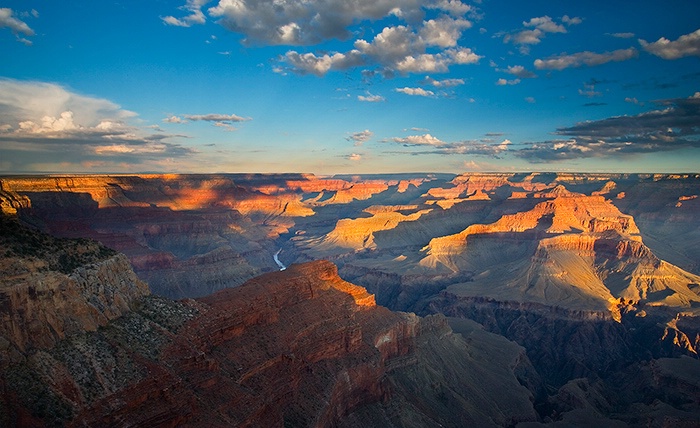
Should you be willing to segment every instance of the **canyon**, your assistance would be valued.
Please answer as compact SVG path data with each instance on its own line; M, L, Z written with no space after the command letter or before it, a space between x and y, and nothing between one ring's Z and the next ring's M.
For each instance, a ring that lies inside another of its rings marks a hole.
M152 425L321 426L558 426L697 426L700 422L700 231L700 175L525 173L411 174L318 177L308 174L125 175L0 177L0 203L8 236L23 236L3 246L2 347L5 396L4 420L42 426L52 417L70 425L131 423ZM12 385L36 385L30 398ZM154 409L153 397L167 404Z

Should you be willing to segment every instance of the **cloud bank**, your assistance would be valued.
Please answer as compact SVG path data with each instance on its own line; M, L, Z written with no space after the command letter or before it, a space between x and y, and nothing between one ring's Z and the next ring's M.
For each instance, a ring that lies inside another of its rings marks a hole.
M148 165L155 168L164 162L194 154L193 150L169 141L176 136L157 132L129 124L129 119L135 118L135 113L124 109L108 100L76 94L61 86L49 83L0 79L0 154L5 162L15 171L50 170L58 168L62 165L81 165L82 169L94 167L107 168L128 165Z
M534 143L529 147L515 152L516 156L534 162L599 157L622 156L678 150L684 148L700 148L700 91L691 97L662 100L654 102L661 108L633 116L616 116L600 120L581 122L569 127L560 128L554 133L565 138Z

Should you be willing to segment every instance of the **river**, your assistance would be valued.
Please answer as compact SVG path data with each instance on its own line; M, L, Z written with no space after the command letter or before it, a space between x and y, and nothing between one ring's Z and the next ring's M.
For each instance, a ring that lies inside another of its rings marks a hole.
M280 248L273 256L275 262L279 267L281 272L282 271L286 269L286 266L279 260L278 255L280 254L281 250Z

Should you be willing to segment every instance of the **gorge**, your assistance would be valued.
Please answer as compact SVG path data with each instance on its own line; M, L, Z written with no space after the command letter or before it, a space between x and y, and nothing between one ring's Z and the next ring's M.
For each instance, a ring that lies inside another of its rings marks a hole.
M697 426L700 422L700 241L699 175L502 173L498 174L413 174L317 177L307 174L128 175L0 177L0 205L3 211L2 354L3 404L0 421L31 426L117 424L173 426L466 426Z

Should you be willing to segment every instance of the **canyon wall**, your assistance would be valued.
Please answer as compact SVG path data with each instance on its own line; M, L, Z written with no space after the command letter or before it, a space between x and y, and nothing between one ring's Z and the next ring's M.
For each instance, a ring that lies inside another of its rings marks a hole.
M223 174L207 176L169 175L0 178L0 206L26 223L62 237L89 237L124 253L141 280L147 281L154 294L172 298L199 297L240 285L261 274L278 270L274 254L286 265L323 259L333 261L343 279L367 288L379 305L420 315L445 314L458 322L478 322L485 330L468 329L468 335L515 340L547 388L539 390L534 381L519 377L533 396L540 423L565 423L595 407L594 419L635 424L635 411L655 424L670 414L679 421L693 421L693 406L665 388L680 388L686 395L695 386L667 367L696 367L700 341L700 278L698 245L700 229L695 218L699 209L700 175L505 173L450 175L433 174L318 177L306 174L266 175ZM363 415L382 424L398 413L385 405L387 390L400 390L423 375L411 375L405 371L402 385L395 379L367 394L380 400L358 404L338 422ZM646 374L643 394L622 393L617 384L634 384L634 369ZM258 310L262 325L276 325L277 312L263 306ZM348 350L359 343L355 332L338 333ZM220 334L232 341L240 327L214 324L227 331ZM206 299L177 307L206 312ZM435 360L427 355L412 357L415 364ZM398 374L400 355L387 364ZM342 401L359 402L355 395L342 395ZM673 380L661 380L659 366ZM324 344L315 355L330 355ZM671 407L653 408L654 399ZM355 312L355 319L377 310ZM457 387L447 381L443 394ZM352 376L375 376L377 372L357 373ZM297 416L290 414L281 419L294 421ZM411 343L423 343L418 334ZM616 404L614 396L626 397ZM438 349L438 342L425 341Z
M48 253L21 253L15 245L12 254L0 255L0 261L33 268L24 275L3 280L3 314L13 318L3 320L0 347L0 421L3 426L299 426L322 427L397 426L433 425L452 426L504 426L537 419L531 391L519 382L516 370L529 364L523 350L513 343L497 364L488 364L492 337L480 336L467 343L462 335L453 333L444 317L437 315L424 318L379 307L365 289L342 280L333 264L323 261L291 266L286 270L257 277L236 288L230 288L196 300L174 301L149 294L120 255L89 254L92 259L65 272L53 268ZM54 240L3 217L3 240L31 235L49 247ZM86 256L83 246L99 246L92 241L59 240L64 252ZM30 291L26 283L47 285L45 289ZM478 379L493 378L493 385L485 389Z

